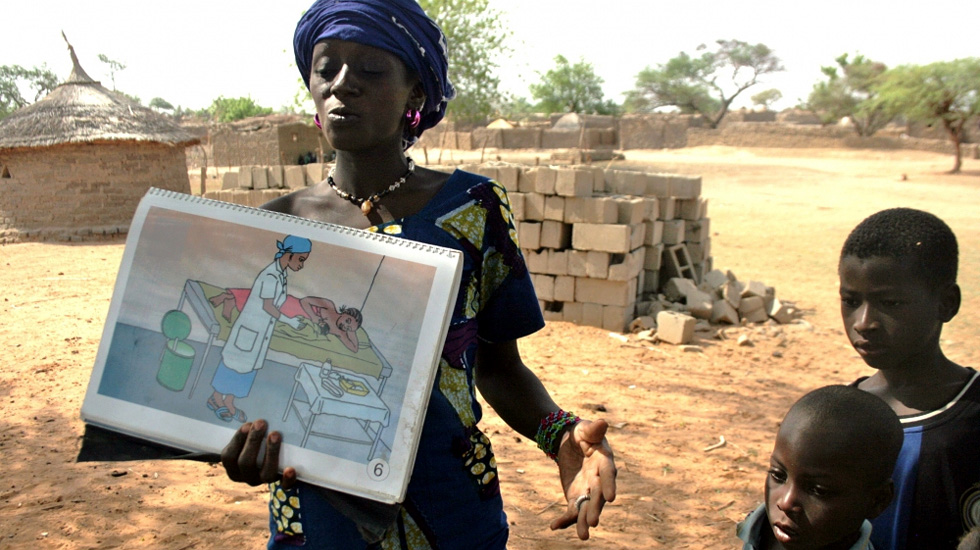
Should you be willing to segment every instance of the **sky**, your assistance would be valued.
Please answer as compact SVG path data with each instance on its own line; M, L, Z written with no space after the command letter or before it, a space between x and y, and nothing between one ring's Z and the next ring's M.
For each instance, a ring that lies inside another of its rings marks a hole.
M844 53L857 54L894 66L980 56L974 26L980 19L980 1L954 0L938 3L904 0L826 0L806 3L769 0L695 0L666 2L658 0L489 0L491 8L499 11L511 32L512 58L500 60L499 76L506 92L531 99L527 86L554 65L554 56L561 54L571 62L589 62L603 82L605 97L620 103L642 69L662 64L683 51L695 55L697 46L728 38L767 45L782 61L785 71L764 76L762 82L740 94L733 107L751 107L751 95L775 87L784 97L774 108L790 108L806 98L815 83L823 79L820 68ZM102 84L139 97L144 105L157 96L184 108L201 109L218 97L250 97L260 105L276 109L291 104L299 86L292 50L292 35L296 21L312 0L170 0L158 3L111 0L4 0L0 15L0 65L46 66L63 80L71 73L71 62L60 31L65 31L87 73ZM126 66L112 77L100 54Z

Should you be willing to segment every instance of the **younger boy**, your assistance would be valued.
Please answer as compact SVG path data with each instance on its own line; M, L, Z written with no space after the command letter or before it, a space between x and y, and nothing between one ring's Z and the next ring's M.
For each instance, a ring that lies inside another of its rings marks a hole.
M863 550L872 548L869 541L871 526L868 520L875 517L890 504L893 494L893 486L890 476L902 444L902 429L897 417L883 401L856 388L838 385L821 388L808 393L793 405L780 425L772 454L765 489L765 503L738 525L737 534L744 541L743 550L790 549L816 549Z
M870 377L861 378L853 385L881 398L899 415L906 436L893 478L896 485L896 500L874 523L872 541L879 550L930 549L954 549L965 532L976 526L980 513L980 384L976 370L958 365L945 357L939 343L942 326L957 314L962 296L956 282L958 255L957 240L948 226L934 215L914 209L898 208L879 212L864 220L851 232L842 249L839 265L841 311L848 339L866 364L878 371Z

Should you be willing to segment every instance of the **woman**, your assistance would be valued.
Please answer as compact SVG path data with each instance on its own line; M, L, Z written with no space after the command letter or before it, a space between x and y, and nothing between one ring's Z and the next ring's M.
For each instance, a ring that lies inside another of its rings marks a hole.
M607 423L583 421L556 406L539 380L522 362L516 340L543 327L540 309L517 243L514 224L504 189L486 178L456 170L452 175L415 167L404 152L424 130L438 123L455 91L447 78L445 37L413 0L317 1L297 25L294 42L297 65L315 100L318 124L338 156L326 181L270 202L265 208L331 223L376 231L460 250L464 258L464 272L451 325L430 400L415 465L404 503L387 509L297 482L292 467L277 473L281 436L261 420L242 426L221 456L230 479L256 484L272 481L270 549L300 544L316 548L505 548L508 534L490 442L476 427L483 413L475 397L476 388L507 423L556 459L568 505L551 525L553 529L576 525L579 538L587 539L605 503L615 497L615 464L605 437ZM261 467L256 463L263 438L268 444Z

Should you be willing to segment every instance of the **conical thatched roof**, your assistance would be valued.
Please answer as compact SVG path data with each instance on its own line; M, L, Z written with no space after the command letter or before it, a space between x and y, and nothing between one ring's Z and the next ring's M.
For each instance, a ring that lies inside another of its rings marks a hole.
M0 121L0 151L7 149L44 147L69 143L84 143L114 141L150 142L184 146L199 143L197 139L166 117L136 103L121 94L108 90L90 78L80 66L72 46L68 45L73 63L73 70L69 78L44 98L11 114Z

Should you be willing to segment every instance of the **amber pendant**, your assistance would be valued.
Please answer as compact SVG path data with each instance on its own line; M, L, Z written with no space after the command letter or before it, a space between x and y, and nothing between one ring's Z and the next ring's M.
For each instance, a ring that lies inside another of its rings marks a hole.
M373 207L373 203L369 200L365 200L361 203L360 208L363 214L363 215L367 216L371 211Z

